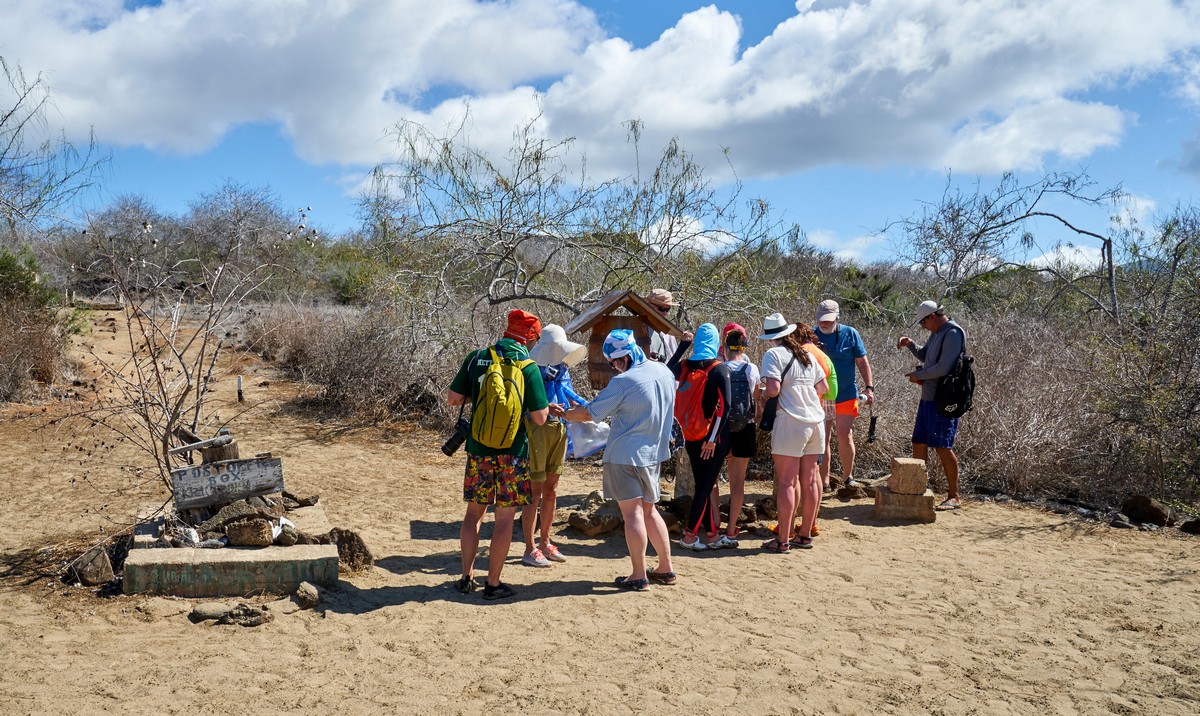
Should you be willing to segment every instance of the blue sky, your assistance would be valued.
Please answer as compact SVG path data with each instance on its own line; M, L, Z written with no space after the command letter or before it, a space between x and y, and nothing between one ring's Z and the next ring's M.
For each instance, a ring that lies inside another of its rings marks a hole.
M170 0L160 2L0 0L0 57L50 81L57 109L50 119L80 141L91 128L114 159L97 207L121 194L139 194L168 212L183 212L188 202L227 179L253 187L270 186L287 206L313 206L312 220L329 234L355 227L356 190L374 165L393 156L384 132L405 118L439 128L462 118L469 102L474 145L501 153L515 127L538 112L533 90L540 92L541 128L551 137L574 136L594 172L628 173L622 121L643 121L648 150L677 136L719 182L730 179L721 151L725 148L748 193L767 199L785 222L799 224L818 246L858 260L889 259L892 246L877 230L940 198L947 171L988 188L1007 169L1032 180L1050 171L1087 171L1102 188L1122 184L1142 220L1200 196L1200 0L873 0L861 3L766 0L706 3L677 0L354 1L284 0ZM1070 238L1052 224L1037 226L1041 251ZM1089 229L1104 233L1106 216L1063 207Z

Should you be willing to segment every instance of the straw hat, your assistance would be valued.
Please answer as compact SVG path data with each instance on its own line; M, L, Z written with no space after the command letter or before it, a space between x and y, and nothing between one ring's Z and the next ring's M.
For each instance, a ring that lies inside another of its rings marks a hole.
M564 329L556 324L548 324L542 328L540 341L529 352L530 359L534 360L539 366L550 366L564 363L569 367L573 366L582 361L586 354L586 346L568 340Z
M790 334L796 330L797 326L793 323L788 323L781 313L776 312L768 316L764 320L764 326L762 335L756 337L761 340L776 340Z

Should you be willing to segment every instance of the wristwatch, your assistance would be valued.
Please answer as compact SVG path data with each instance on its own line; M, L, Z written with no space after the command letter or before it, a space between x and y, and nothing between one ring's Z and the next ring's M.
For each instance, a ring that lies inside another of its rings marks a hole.
M873 391L874 390L874 386L872 385L866 385L865 387L864 385L864 390L869 390Z

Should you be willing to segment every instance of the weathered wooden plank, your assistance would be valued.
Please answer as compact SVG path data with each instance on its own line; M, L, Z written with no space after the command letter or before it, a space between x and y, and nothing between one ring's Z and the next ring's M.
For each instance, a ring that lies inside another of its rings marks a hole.
M281 458L254 458L243 460L234 460L196 465L176 469L171 472L172 486L176 507L180 510L230 502L252 496L282 492L284 488Z

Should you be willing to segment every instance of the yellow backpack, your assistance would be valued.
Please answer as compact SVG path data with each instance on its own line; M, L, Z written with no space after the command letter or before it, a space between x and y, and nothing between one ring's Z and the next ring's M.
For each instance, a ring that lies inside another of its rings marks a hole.
M489 348L489 355L492 362L480 378L480 384L472 414L471 427L472 435L479 444L492 449L506 449L512 446L520 427L524 406L525 379L522 371L527 366L533 364L532 360L515 360L502 356L493 348Z

